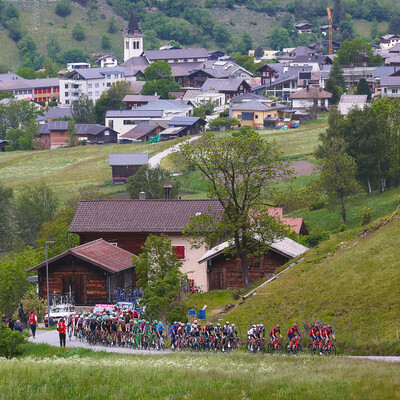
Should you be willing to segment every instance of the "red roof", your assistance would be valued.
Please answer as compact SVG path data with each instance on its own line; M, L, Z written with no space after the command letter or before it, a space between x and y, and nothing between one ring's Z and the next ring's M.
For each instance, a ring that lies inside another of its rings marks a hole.
M270 208L268 209L268 213L270 216L274 216L279 219L280 219L283 224L289 226L291 231L293 231L298 234L301 232L303 225L305 230L306 230L303 218L284 218L283 215L283 210L284 209L276 207L278 208Z
M133 263L133 254L125 250L111 244L102 239L97 239L97 240L78 246L48 260L49 264L70 255L72 255L111 273L116 273L131 267ZM43 262L25 271L28 273L41 268L45 266L47 262Z
M69 231L74 233L95 232L130 232L135 233L139 232L152 233L182 233L185 225L189 222L189 218L199 213L207 213L211 215L221 216L223 212L223 208L218 200L202 199L204 200L104 200L82 201L79 206L70 227Z

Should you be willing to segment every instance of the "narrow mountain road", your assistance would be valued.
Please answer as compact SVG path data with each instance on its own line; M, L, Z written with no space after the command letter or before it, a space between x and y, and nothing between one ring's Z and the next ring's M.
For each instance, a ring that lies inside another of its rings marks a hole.
M160 165L162 159L175 152L179 151L180 144L177 144L153 156L149 159L149 165L153 168L159 165ZM189 142L196 140L201 136L194 136L185 141L186 142L184 143Z
M168 354L172 352L168 349L164 351L150 350L137 350L129 348L119 347L107 347L99 345L92 346L85 342L79 342L76 337L73 337L71 341L67 337L66 342L66 347L75 348L79 347L89 349L95 351L103 351L113 353L128 354L132 354L139 355L137 354L153 355ZM42 330L38 329L34 340L31 336L28 341L35 343L44 343L49 345L58 347L60 345L58 332L53 330L53 331Z

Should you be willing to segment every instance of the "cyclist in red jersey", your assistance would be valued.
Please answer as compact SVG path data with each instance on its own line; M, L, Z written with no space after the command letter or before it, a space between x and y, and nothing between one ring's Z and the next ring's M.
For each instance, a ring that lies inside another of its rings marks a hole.
M292 346L295 339L301 339L298 329L298 325L296 324L295 324L288 330L287 335L288 333L288 338L290 342L290 347Z
M330 340L330 334L332 334L333 339L337 339L336 338L332 330L332 326L330 325L328 325L325 330L324 332L325 340L325 344L328 345Z
M280 326L278 325L275 326L277 327L272 328L269 333L270 334L271 342L271 343L275 343L277 339L277 335L278 333L280 337L283 338L280 331Z

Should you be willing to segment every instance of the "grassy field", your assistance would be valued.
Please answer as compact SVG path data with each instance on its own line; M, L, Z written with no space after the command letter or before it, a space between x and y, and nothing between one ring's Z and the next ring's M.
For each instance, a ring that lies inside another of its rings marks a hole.
M35 347L26 352L33 356L10 360L3 360L0 364L0 399L29 399L50 397L59 399L68 398L91 399L178 399L251 399L393 399L400 398L399 366L395 365L342 358L281 357L255 356L241 352L227 355L221 354L182 354L139 356L98 353L80 349L58 349L43 345L30 345Z
M398 337L400 322L398 307L400 300L399 284L400 280L400 254L397 250L400 231L400 217L398 213L392 221L377 229L377 222L365 237L360 237L355 230L340 233L306 253L303 260L295 267L275 281L258 290L257 294L235 309L222 317L238 323L243 331L247 329L250 319L254 323L263 322L269 329L277 323L286 328L295 322L313 322L318 319L327 323L333 322L337 335L339 349L361 353L382 354L400 354L400 343Z
M60 199L64 201L76 194L80 188L89 185L98 185L104 193L115 193L126 190L124 185L111 185L111 169L108 164L109 153L146 152L151 156L173 145L174 142L169 141L155 144L144 143L121 145L99 146L80 146L73 148L62 148L44 151L4 152L0 154L0 181L16 190L27 184L33 184L44 181L52 188Z

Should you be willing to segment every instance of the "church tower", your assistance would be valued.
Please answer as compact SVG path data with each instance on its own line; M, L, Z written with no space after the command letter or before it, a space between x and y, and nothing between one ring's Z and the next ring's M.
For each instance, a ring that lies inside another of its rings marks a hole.
M128 60L133 57L140 57L143 53L143 36L139 27L136 15L133 9L132 9L126 34L124 36L124 62Z

